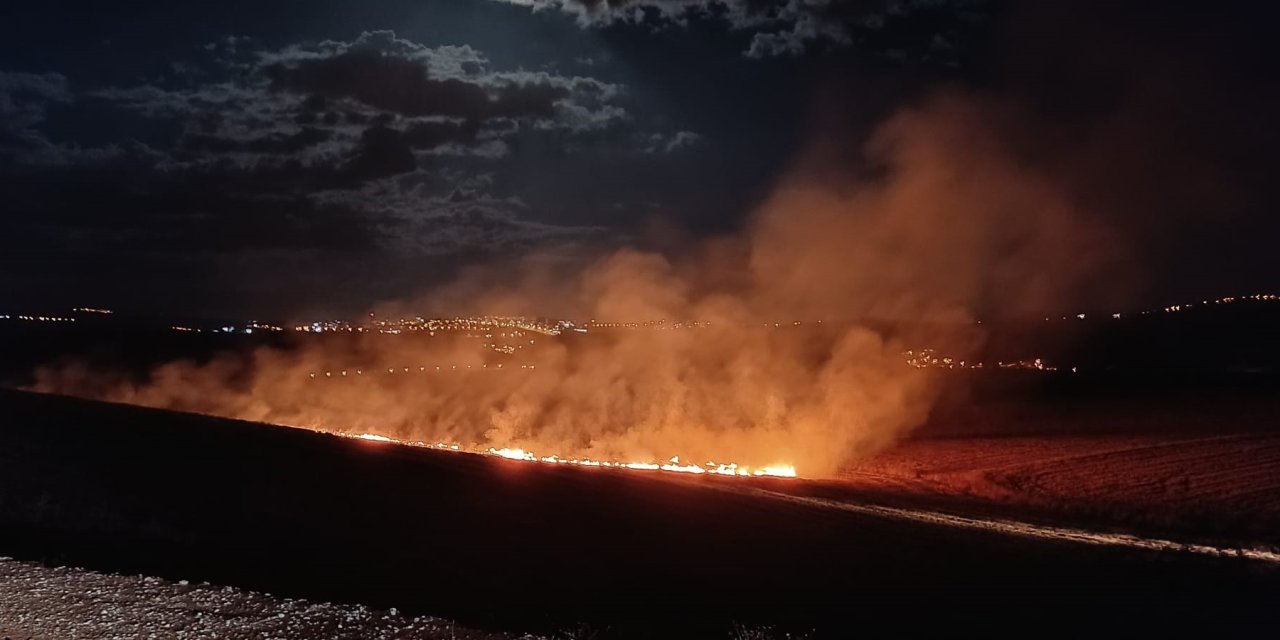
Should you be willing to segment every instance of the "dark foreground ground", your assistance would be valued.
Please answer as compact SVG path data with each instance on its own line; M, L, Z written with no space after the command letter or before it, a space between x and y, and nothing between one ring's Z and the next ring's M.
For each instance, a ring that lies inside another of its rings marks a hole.
M1273 566L1242 560L1050 542L842 512L719 490L729 483L753 482L752 487L803 493L804 481L709 478L671 480L643 473L570 469L354 441L308 432L57 397L0 391L0 554L101 570L225 584L283 595L448 617L472 626L553 634L584 627L577 637L731 637L733 625L774 625L778 633L816 629L815 638L843 638L868 632L973 631L1003 635L1267 634L1279 623L1280 575Z
M72 567L48 567L32 561L21 561L0 557L0 637L10 640L119 640L145 638L172 640L317 640L543 640L527 634L505 634L469 629L451 621L405 614L395 610L378 610L360 605L315 602L212 584L98 572Z

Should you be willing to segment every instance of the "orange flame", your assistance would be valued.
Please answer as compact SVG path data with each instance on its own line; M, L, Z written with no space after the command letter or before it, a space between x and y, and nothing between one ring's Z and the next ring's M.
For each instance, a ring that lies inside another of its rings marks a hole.
M753 468L732 463L725 464L709 461L703 465L691 464L681 464L678 456L674 456L664 463L632 461L598 460L587 458L566 458L555 455L539 456L532 452L517 448L467 449L458 444L435 443L401 440L371 433L352 434L337 432L330 433L347 438L480 455L485 455L520 461L553 464L624 469L642 471L659 471L696 474L709 474L731 476L764 476L793 478L798 476L794 465L780 464Z

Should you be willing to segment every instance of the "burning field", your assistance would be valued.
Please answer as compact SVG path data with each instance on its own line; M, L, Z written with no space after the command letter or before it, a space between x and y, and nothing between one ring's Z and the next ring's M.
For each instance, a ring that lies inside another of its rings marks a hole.
M0 635L454 638L484 638L817 640L886 635L1265 636L1280 626L1280 216L1274 9L1163 3L840 0L509 0L234 4L214 17L192 3L17 3L0 54L0 512Z
M1003 313L1021 313L1063 293L1115 261L1106 227L1073 205L1054 185L1027 174L1000 141L999 124L972 96L944 94L888 120L865 147L885 177L850 182L834 180L817 166L828 151L814 150L759 208L744 229L670 251L619 250L607 252L580 268L542 253L472 271L420 298L385 304L379 314L407 308L485 315L575 318L550 336L517 328L480 330L488 350L431 335L301 341L296 345L164 363L139 376L66 362L40 368L29 389L355 435L365 434L479 451L520 451L541 459L644 466L669 465L726 473L831 476L845 463L887 446L925 421L938 392L937 373L903 367L903 353L924 344L963 359L982 344L983 332L974 315L998 292ZM959 215L967 220L960 233L948 222Z
M455 618L468 627L556 634L585 625L600 637L729 637L734 624L818 637L846 637L875 615L906 619L925 601L937 624L1025 625L1048 616L1068 616L1062 625L1083 632L1106 619L1111 628L1182 629L1229 627L1241 631L1272 623L1258 601L1274 591L1276 555L1264 549L1185 544L1164 539L1039 524L979 513L966 516L941 508L831 495L829 486L800 479L732 478L580 468L470 455L166 412L5 391L2 459L3 543L18 556L117 572L226 584L318 602L357 602L372 608ZM316 625L334 625L331 614L368 618L369 608L316 608ZM255 595L255 607L277 606ZM54 615L47 624L70 623Z
M1270 621L1257 599L1275 592L1279 442L1265 427L1275 407L1270 388L1249 398L1267 417L1191 438L1161 422L1178 403L1139 401L1143 430L1107 411L1014 421L1000 438L956 429L957 415L982 425L990 417L967 400L987 382L1019 391L1092 378L1075 367L1047 365L1038 353L998 356L1009 340L978 314L993 307L1016 316L1045 306L1103 272L1122 290L1110 229L1047 182L1027 173L994 132L990 114L965 97L943 95L890 119L866 147L884 174L834 186L804 170L778 187L742 230L669 251L611 249L578 268L542 253L475 270L418 298L385 303L373 315L414 319L326 333L305 322L268 340L183 335L179 348L150 357L116 344L114 358L68 353L21 372L26 392L11 394L4 507L9 548L90 560L114 570L196 578L338 602L356 602L452 617L483 627L551 631L579 621L611 626L614 637L700 636L742 621L845 636L872 613L915 614L923 602L969 623L1018 610L1001 624L1066 614L1083 597L1090 616L1072 619L1082 632L1104 617L1157 609L1161 625L1182 630L1208 616L1231 615L1244 630ZM1197 406L1203 418L1233 406L1229 398ZM1058 347L1076 336L1025 343Z

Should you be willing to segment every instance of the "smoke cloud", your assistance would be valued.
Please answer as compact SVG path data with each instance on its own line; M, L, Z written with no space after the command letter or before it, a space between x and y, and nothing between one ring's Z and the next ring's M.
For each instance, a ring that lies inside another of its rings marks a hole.
M941 386L937 373L906 366L903 351L929 345L963 357L982 343L974 312L998 302L1011 312L1036 310L1059 302L1116 265L1113 239L1105 226L1077 209L1052 182L1024 167L1003 143L985 102L955 93L936 96L885 121L857 155L876 171L858 173L824 164L829 157L819 145L784 178L741 233L707 240L674 255L623 248L576 272L537 257L476 272L403 308L449 307L441 311L656 323L649 328L597 330L554 337L526 333L515 356L478 349L479 340L451 340L421 334L306 340L293 347L224 354L208 363L172 362L154 369L145 381L126 381L76 366L38 370L34 389L273 423L477 447L520 448L539 454L633 461L734 462L748 466L793 464L804 477L832 474L850 459L882 448L925 421Z

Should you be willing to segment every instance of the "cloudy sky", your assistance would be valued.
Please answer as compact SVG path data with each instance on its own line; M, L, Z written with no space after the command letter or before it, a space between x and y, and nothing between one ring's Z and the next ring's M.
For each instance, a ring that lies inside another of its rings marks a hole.
M1068 198L1118 230L1144 273L1140 295L1153 300L1278 288L1280 275L1275 113L1280 104L1271 53L1275 17L1250 4L1196 3L1003 3L986 0L445 0L104 2L6 2L0 20L0 303L17 308L104 306L150 312L271 316L356 312L378 301L417 294L454 277L461 268L538 249L571 262L628 243L663 248L739 228L781 179L802 167L828 181L874 180L878 167L861 152L877 127L895 112L952 94L978 105L1000 144Z

